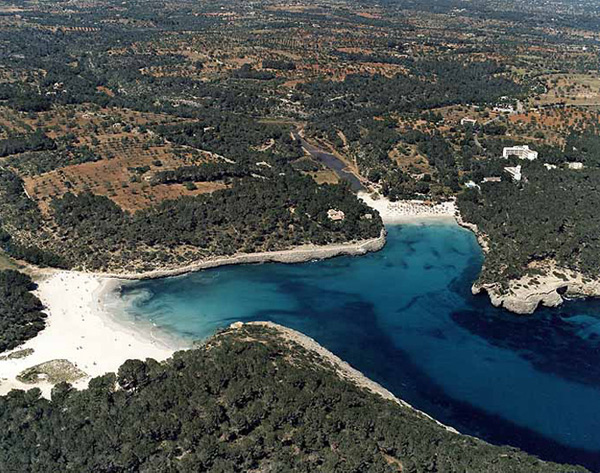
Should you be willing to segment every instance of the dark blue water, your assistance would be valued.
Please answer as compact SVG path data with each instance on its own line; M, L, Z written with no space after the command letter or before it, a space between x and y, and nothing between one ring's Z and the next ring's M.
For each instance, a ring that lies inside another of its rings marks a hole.
M558 309L541 310L531 317L518 317L492 307L484 296L473 297L469 289L481 266L483 256L472 234L450 223L390 227L388 243L383 251L363 257L347 257L298 265L271 264L220 268L176 278L135 283L122 289L128 313L186 337L203 338L235 321L270 320L304 332L403 399L457 429L492 442L520 447L545 459L582 464L600 472L600 301L570 302Z

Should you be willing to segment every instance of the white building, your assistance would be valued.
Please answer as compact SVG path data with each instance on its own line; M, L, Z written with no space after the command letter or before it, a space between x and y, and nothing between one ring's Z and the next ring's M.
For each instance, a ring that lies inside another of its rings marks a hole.
M479 190L480 190L480 186L473 181L471 180L467 182L466 181L465 185L467 188L471 188L471 189L475 188Z
M505 167L504 170L510 175L513 180L517 182L521 181L522 177L521 169L521 165L517 165L519 166L509 167Z
M490 177L485 177L483 178L482 183L497 182L501 182L501 177L497 176L494 176Z
M465 117L461 119L460 124L463 126L467 125L471 125L473 126L477 124L477 120L471 118Z
M583 163L579 162L569 162L568 164L568 168L571 169L575 170L579 170L583 169L584 166Z
M498 105L493 108L494 111L501 113L508 113L512 114L515 113L515 110L513 106L511 105Z
M512 155L514 155L521 159L527 159L532 161L538 158L538 152L530 149L528 145L520 145L522 146L506 147L503 150L503 158L507 158Z

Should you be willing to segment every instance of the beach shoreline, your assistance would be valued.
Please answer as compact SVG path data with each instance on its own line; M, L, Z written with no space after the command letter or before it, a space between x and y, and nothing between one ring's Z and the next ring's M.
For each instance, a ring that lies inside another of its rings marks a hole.
M457 221L457 212L456 205L454 200L434 204L416 200L404 200L393 202L382 196L373 197L373 195L366 192L359 192L357 197L370 207L378 211L384 223L389 225L419 223L424 221L439 220L452 220Z
M293 264L345 255L357 256L381 250L386 242L386 231L384 227L379 236L371 239L332 245L306 245L288 250L235 255L206 259L190 265L138 273L99 273L32 268L32 274L39 286L35 292L44 305L47 316L45 329L36 336L18 347L2 354L5 358L0 360L0 395L5 394L11 389L21 389L40 388L45 397L49 397L52 387L51 383L43 381L27 384L17 380L16 376L24 370L51 360L67 360L85 373L86 377L73 383L76 388L84 388L91 378L115 371L128 359L154 358L159 361L168 358L177 350L191 348L193 343L163 332L148 322L120 318L123 307L109 307L109 300L121 284L133 281L177 276L207 269L239 264L256 264L270 262ZM443 213L407 215L400 219L391 219L385 216L384 221L387 225L427 222L436 219L453 218L448 207ZM10 355L23 350L33 350L33 354L17 359L6 359Z
M38 286L35 293L45 307L44 311L47 315L46 326L38 335L14 349L3 353L0 362L0 395L4 395L12 389L23 389L40 388L43 396L49 398L53 384L42 379L31 383L22 382L15 378L25 370L49 361L66 360L79 370L83 371L86 376L72 384L79 389L86 387L91 378L116 371L126 360L152 358L159 361L169 358L175 351L192 348L192 342L164 332L148 322L118 318L123 308L107 306L109 297L115 294L121 284L132 281L176 276L206 269L228 265L272 262L285 263L298 263L344 255L361 255L384 248L386 232L383 228L379 237L345 244L318 246L309 245L283 251L245 254L208 259L184 267L140 273L109 274L51 269L31 268L31 272ZM17 358L10 358L16 353L23 353L31 350L31 354Z
M46 326L38 335L12 350L2 353L4 359L0 360L0 394L6 394L12 389L23 389L40 388L44 397L49 397L53 384L42 379L28 384L16 379L17 375L27 369L52 360L66 360L85 373L85 377L73 383L74 387L81 389L86 386L91 378L115 371L128 359L138 359L153 358L159 361L169 358L176 350L191 348L191 343L159 334L151 326L133 321L120 320L105 307L106 296L117 289L119 281L97 275L65 271L49 270L37 281L38 285L35 293L45 306ZM34 350L30 355L10 360L10 355L23 350Z

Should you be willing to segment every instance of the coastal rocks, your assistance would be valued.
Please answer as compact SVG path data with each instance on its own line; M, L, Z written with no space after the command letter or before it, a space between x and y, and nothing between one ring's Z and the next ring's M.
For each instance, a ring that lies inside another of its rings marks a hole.
M586 278L580 273L559 268L552 262L545 262L538 269L540 274L532 276L525 276L517 280L510 281L507 288L498 283L491 283L481 284L476 282L472 286L472 292L475 296L483 291L487 293L492 304L496 307L502 307L511 312L521 315L532 315L539 306L556 307L563 303L565 297L600 297L600 280L593 280ZM455 218L458 224L474 233L484 253L489 252L489 245L486 235L474 224L465 221L458 211Z
M489 244L485 235L481 232L479 230L477 225L469 222L465 221L459 211L457 209L455 216L456 221L458 225L471 231L474 233L482 250L486 253L489 251Z
M483 291L487 293L492 304L497 307L502 307L514 313L524 315L532 314L539 306L554 307L562 304L565 298L586 297L600 297L600 281L587 279L580 274L572 271L558 270L553 267L541 275L527 276L510 282L508 288L501 288L498 283L486 284L479 284L475 283L472 287L472 294L478 294Z
M318 246L319 245L306 245L288 250L242 254L225 257L212 258L179 268L158 270L143 273L111 274L103 274L103 276L132 280L153 279L178 275L226 265L263 263L269 262L286 263L300 263L314 260L327 259L342 255L357 256L381 250L384 246L386 241L386 232L383 227L379 236L371 239L348 243Z

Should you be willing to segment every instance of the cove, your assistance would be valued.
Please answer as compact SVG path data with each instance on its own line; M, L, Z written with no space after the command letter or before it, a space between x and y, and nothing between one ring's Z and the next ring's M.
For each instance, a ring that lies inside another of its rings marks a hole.
M174 278L127 283L115 296L125 317L153 323L172 334L192 339L202 339L235 321L269 320L303 332L411 404L464 433L471 434L497 444L509 444L549 460L581 464L600 472L600 300L571 301L556 309L543 309L528 317L516 316L491 306L485 296L471 296L470 287L481 267L483 257L474 235L454 224L437 222L388 227L388 243L382 251L362 257L345 257L296 265L270 264L223 267Z

